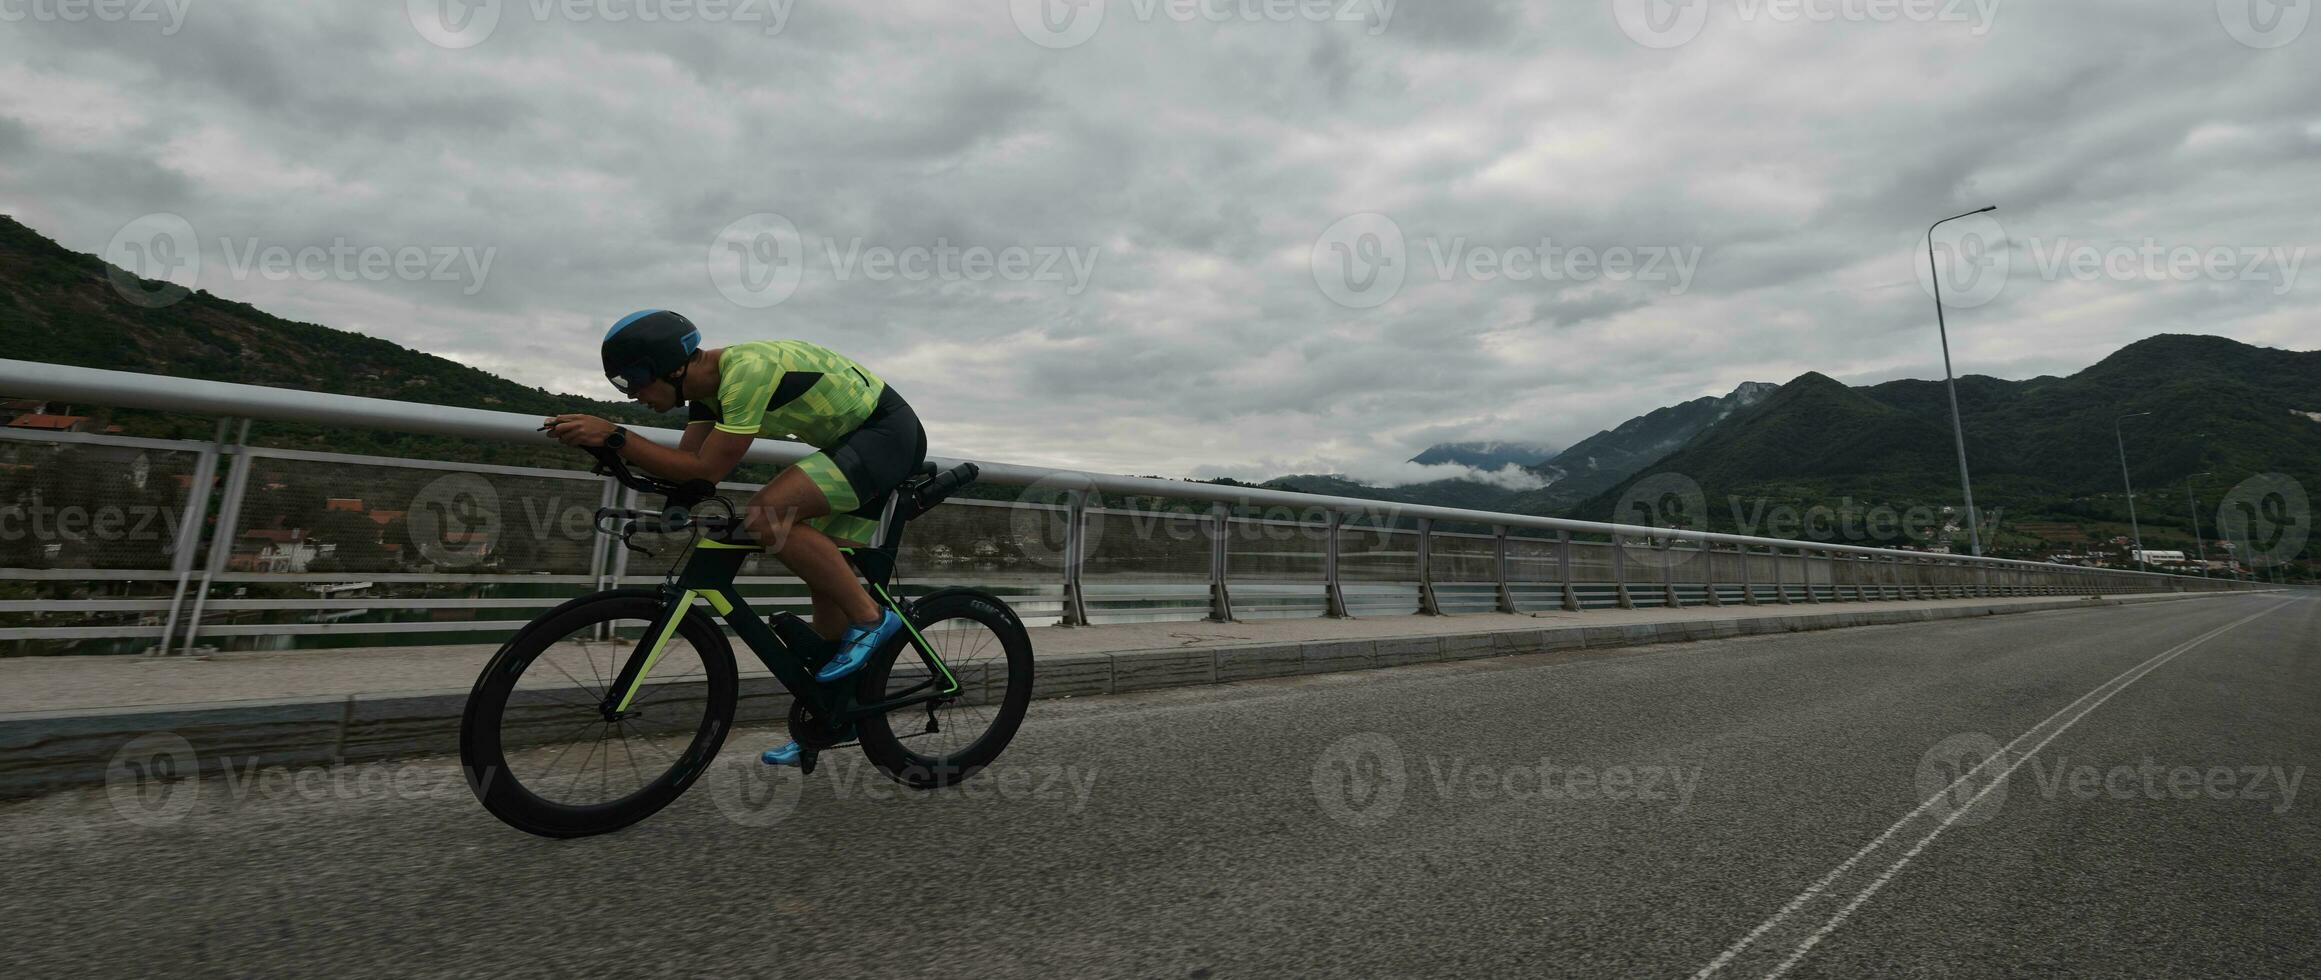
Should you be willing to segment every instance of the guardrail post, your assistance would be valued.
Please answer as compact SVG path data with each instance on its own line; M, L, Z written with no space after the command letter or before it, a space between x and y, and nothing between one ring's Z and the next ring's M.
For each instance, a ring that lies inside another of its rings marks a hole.
M1870 601L1868 590L1875 567L1873 558L1855 559L1855 601L1860 602Z
M1749 545L1739 543L1736 547L1740 572L1739 577L1743 605L1753 606L1758 604L1753 588L1752 552Z
M612 535L592 535L592 547L590 559L590 568L594 581L594 590L603 591L612 588L609 577L613 550L623 550ZM601 482L599 502L600 509L614 507L621 487L613 479L607 478Z
M1060 624L1067 626L1087 626L1089 622L1082 581L1084 560L1086 508L1086 491L1076 489L1068 491L1064 518L1066 522L1063 561L1063 597Z
M219 418L212 444L201 449L181 513L177 537L173 544L172 570L175 580L173 593L161 636L149 653L153 655L167 655L175 637L183 602L191 581L194 556L199 549L201 529L207 518L211 485L215 479L218 458L234 420L230 418Z
M205 566L194 594L193 607L185 623L185 636L182 652L189 655L194 651L208 596L215 576L224 571L231 555L239 514L254 457L238 451L247 444L250 420L244 418L239 424L233 445L219 447L220 452L234 452L234 459L223 491L218 519Z
M1224 503L1213 501L1211 511L1211 621L1233 622L1233 612L1227 583L1228 511Z
M1333 510L1327 512L1327 536L1325 544L1325 575L1326 615L1333 618L1352 618L1346 603L1340 576L1341 534L1344 518L1340 512Z
M1674 537L1670 536L1663 539L1660 544L1660 560L1663 574L1664 606L1668 608L1682 608L1683 604L1676 591L1673 579L1673 570L1674 566L1673 549Z
M1805 601L1810 604L1819 604L1820 602L1813 576L1813 551L1800 547L1799 552L1801 572L1803 581Z
M1773 581L1777 603L1786 605L1792 602L1786 589L1786 577L1783 566L1781 550L1778 546L1770 546L1769 550L1774 574Z
M1572 536L1568 530L1558 530L1557 535L1557 549L1562 598L1562 608L1567 611L1579 611L1581 607L1577 599L1572 580L1573 569L1572 552Z
M1512 596L1509 581L1509 529L1504 525L1494 525L1495 562L1495 575L1497 590L1497 611L1507 614L1515 614L1519 611Z
M1625 610L1634 608L1625 575L1626 569L1626 556L1624 539L1622 535L1616 533L1611 536L1610 551L1613 577L1616 585L1616 606Z
M1434 586L1431 559L1432 519L1423 517L1417 519L1417 535L1416 556L1419 568L1420 602L1419 614L1439 616L1443 614Z
M1702 576L1706 598L1706 604L1712 607L1720 607L1724 604L1719 593L1719 586L1716 573L1717 563L1715 557L1717 550L1714 542L1703 540L1701 544L1700 558L1704 561Z

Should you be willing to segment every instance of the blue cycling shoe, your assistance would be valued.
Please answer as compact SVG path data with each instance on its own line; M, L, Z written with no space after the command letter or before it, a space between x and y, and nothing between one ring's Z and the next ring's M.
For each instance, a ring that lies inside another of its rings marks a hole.
M901 630L903 624L899 615L892 609L886 609L877 623L868 626L858 625L850 627L840 641L841 651L817 672L816 679L822 682L831 682L844 678L862 667L875 651Z
M761 762L768 765L789 766L799 766L803 750L799 743L794 741L766 750L761 755Z

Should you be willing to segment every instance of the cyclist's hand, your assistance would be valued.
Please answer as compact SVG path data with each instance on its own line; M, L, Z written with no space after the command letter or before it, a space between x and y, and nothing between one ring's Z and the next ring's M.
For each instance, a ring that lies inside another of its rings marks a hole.
M565 445L589 447L601 446L615 429L615 424L602 418L579 414L565 414L551 417L544 420L548 434Z

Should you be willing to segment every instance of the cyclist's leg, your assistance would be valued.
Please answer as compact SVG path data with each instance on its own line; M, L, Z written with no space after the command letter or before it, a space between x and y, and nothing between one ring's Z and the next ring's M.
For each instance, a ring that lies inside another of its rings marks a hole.
M831 539L807 522L831 514L831 501L813 477L810 467L803 464L786 469L752 498L747 507L746 528L758 543L765 546L817 596L829 599L852 624L875 620L882 614Z

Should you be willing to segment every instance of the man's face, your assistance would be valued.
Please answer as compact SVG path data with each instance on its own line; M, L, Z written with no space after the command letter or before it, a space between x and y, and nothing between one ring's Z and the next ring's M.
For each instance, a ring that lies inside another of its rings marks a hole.
M631 399L646 406L651 410L657 412L665 412L677 407L681 400L676 388L667 380L656 378L630 394Z

